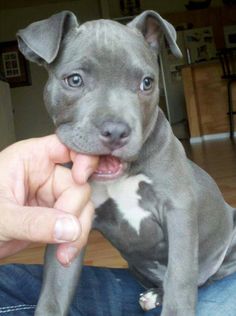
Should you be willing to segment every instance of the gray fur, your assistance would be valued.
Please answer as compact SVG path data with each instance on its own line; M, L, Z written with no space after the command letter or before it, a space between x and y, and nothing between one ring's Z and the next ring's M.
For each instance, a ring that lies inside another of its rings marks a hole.
M20 48L27 58L45 66L49 74L49 78L45 88L44 98L48 110L55 124L58 137L69 147L79 152L98 155L111 154L110 149L101 142L99 129L103 122L123 123L130 127L131 133L125 146L114 149L112 154L127 162L128 167L123 177L112 183L91 183L94 190L93 199L97 206L94 228L100 230L119 250L128 263L131 270L146 288L153 287L164 291L162 316L194 316L197 297L197 287L210 279L220 278L236 271L236 249L235 210L226 204L217 186L211 177L188 159L181 144L173 134L170 126L163 113L158 106L159 97L157 53L161 44L161 39L164 35L174 55L181 55L175 42L176 34L173 27L153 11L146 11L130 23L128 27L112 21L100 20L78 25L73 14L69 12L62 12L48 19L37 23L37 31L34 24L19 32L18 37ZM76 264L80 272L82 255L73 266L66 270L57 263L50 245L45 260L45 274L42 291L36 312L36 316L67 315L69 306L78 276L74 277ZM84 84L76 89L66 86L64 78L74 72L78 72L82 75ZM143 93L139 88L144 76L151 76L155 82L151 91ZM58 287L58 282L52 282L52 274L57 279L62 275L65 282L70 288L69 294L66 286Z

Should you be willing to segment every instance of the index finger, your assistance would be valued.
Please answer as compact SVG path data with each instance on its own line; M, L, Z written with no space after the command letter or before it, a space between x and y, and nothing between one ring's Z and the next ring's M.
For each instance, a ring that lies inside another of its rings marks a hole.
M72 176L75 182L79 184L83 184L87 182L88 178L94 173L98 165L99 161L99 157L97 156L90 155L78 154L72 151L71 154L71 159L73 162L72 172Z

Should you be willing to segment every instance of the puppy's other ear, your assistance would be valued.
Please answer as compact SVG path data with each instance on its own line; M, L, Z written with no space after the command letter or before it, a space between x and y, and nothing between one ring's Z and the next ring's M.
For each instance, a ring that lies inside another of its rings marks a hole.
M72 12L68 11L63 11L59 13L51 16L50 18L33 23L24 29L18 31L16 35L17 37L19 49L26 58L41 65L46 64L44 63L50 64L56 57L58 53L61 41L65 35L69 30L78 26L77 20L75 16Z
M182 57L182 54L176 42L177 35L174 27L168 22L164 19L156 12L151 10L147 10L141 14L136 17L129 23L127 25L132 28L137 28L143 35L150 46L158 52L160 51L160 46L164 36L167 42L172 53L177 57Z

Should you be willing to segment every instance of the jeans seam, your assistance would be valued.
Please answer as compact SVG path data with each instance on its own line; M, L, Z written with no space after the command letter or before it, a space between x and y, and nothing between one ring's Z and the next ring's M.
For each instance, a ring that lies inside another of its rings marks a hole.
M35 305L28 305L22 304L24 305L8 306L4 307L0 307L0 314L11 312L20 311L22 310L33 309L37 306Z

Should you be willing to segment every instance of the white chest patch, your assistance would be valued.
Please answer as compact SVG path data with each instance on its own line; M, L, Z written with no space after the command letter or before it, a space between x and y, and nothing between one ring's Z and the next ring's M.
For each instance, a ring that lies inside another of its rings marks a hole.
M139 187L139 183L142 182L151 183L151 181L146 175L138 174L140 175L129 177L124 177L114 182L106 184L102 184L96 183L92 184L93 194L92 199L96 207L97 207L107 200L109 197L113 199L117 206L119 211L122 215L124 220L128 222L130 226L134 228L137 233L139 234L141 224L142 220L149 216L150 216L150 212L142 208L139 204L141 198L138 194Z

